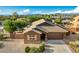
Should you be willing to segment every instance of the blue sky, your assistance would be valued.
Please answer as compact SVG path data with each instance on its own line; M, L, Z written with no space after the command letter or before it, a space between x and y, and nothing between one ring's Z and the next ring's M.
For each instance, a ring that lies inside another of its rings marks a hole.
M17 12L19 14L49 14L62 13L79 13L79 7L77 6L0 6L0 15L10 15L14 12Z

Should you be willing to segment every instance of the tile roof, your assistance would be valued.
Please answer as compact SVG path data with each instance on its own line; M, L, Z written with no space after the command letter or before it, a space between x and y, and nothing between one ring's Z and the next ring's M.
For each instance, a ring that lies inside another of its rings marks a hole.
M26 27L23 33L25 33L29 31L34 31L41 34L43 30L43 32L49 33L47 32L68 32L66 30L56 25L54 25L50 22L46 21L43 19L36 21L32 23L32 25L28 28ZM52 25L54 26L36 26L45 22L48 23ZM36 31L35 27L36 28L39 29L38 31L37 29ZM40 30L42 30L40 31L39 30Z
M68 31L58 26L40 26L39 28L44 31L47 32L68 32Z

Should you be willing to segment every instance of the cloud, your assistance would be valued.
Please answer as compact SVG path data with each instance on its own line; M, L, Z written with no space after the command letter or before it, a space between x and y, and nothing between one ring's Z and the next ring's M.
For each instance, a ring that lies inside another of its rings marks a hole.
M79 7L74 8L76 9L71 10L61 11L63 10L51 11L44 12L42 11L36 11L32 13L36 14L51 14L62 13L68 13L66 14L71 13L79 13Z
M0 10L1 13L3 11L1 10Z
M75 9L67 11L58 10L53 12L48 12L50 13L54 13L52 14L59 13L79 13L79 7L76 7Z
M79 7L77 7L73 10L69 11L65 11L62 13L79 13Z
M42 14L42 11L33 11L32 14Z
M30 9L27 9L23 10L24 13L26 13L30 12Z
M46 13L46 14L50 14L61 13L63 11L60 10L56 10L58 11L51 11Z
M9 9L3 10L2 8L0 11L0 15L7 15L12 13Z
M21 14L50 14L63 13L79 13L79 7L74 8L76 9L70 10L61 11L63 10L52 11L54 10L50 11L46 11L38 10L32 11L31 9L27 9L19 11L18 13Z

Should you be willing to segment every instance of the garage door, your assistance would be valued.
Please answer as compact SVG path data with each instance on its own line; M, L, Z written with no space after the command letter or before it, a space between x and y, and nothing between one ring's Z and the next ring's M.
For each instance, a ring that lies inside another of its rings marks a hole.
M48 39L63 39L63 33L48 33L47 36Z

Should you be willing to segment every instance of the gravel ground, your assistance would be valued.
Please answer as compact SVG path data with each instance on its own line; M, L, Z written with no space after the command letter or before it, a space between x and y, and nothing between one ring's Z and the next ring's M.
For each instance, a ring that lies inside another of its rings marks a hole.
M40 45L38 44L24 44L24 40L10 40L6 41L0 41L0 42L2 46L0 48L0 53L24 53L26 51L24 51L26 46L30 46L31 47L35 46L38 47Z

